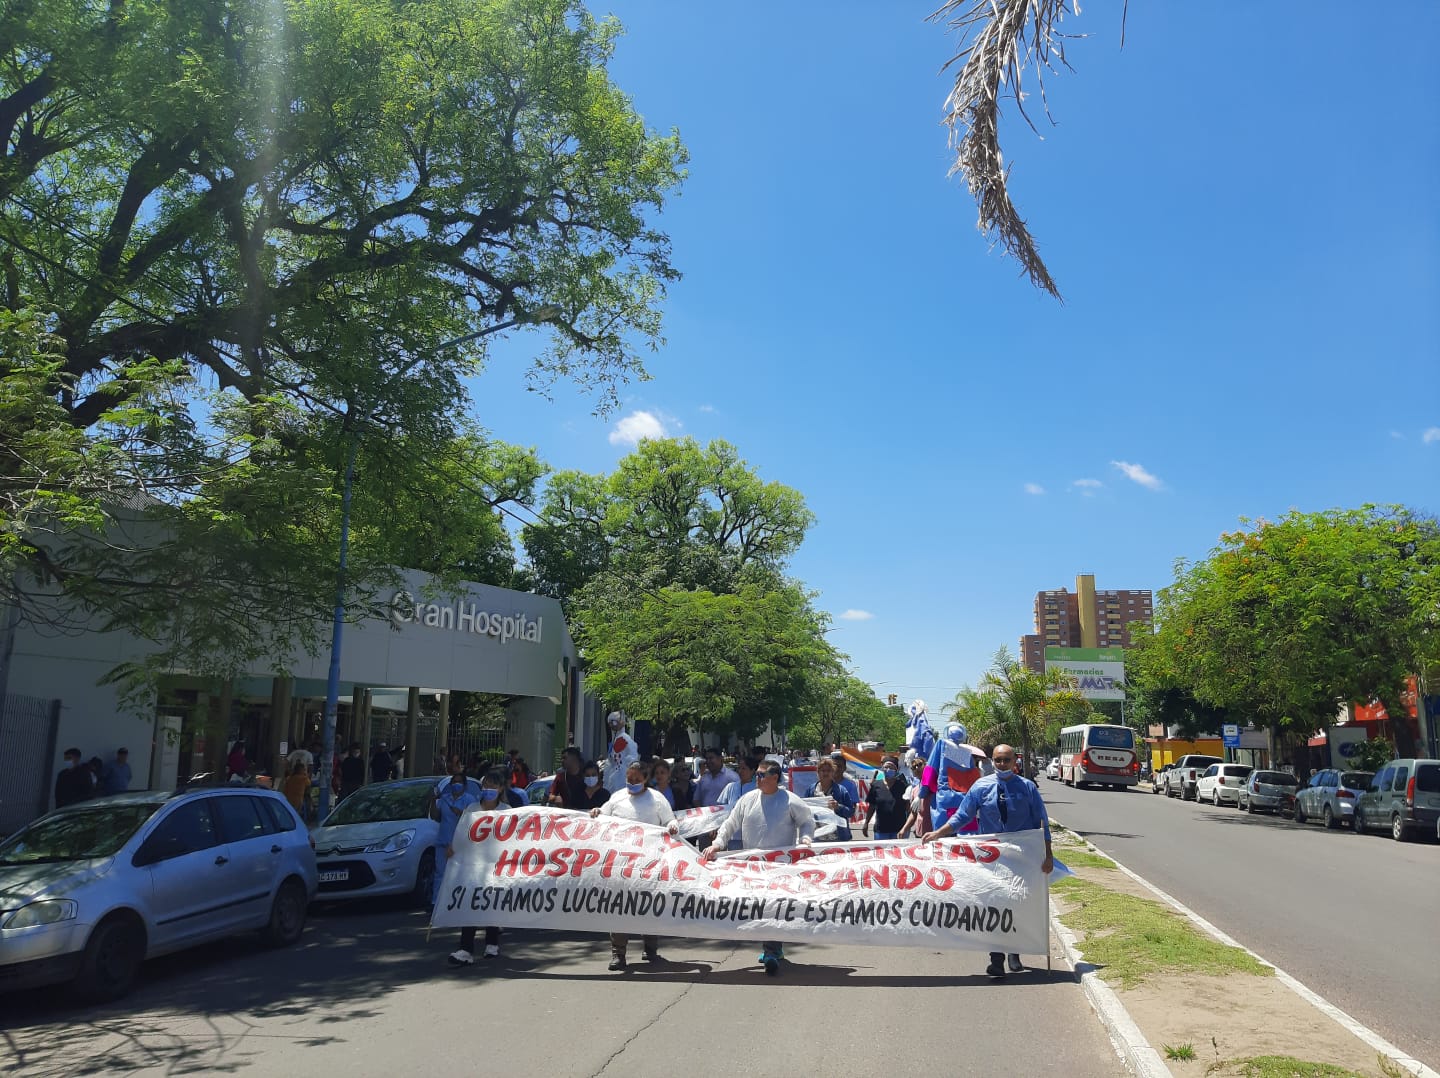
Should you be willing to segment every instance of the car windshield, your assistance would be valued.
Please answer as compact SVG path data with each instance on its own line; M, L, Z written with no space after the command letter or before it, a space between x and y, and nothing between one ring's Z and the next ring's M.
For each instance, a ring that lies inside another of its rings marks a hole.
M1440 765L1432 764L1422 764L1417 767L1415 775L1416 792L1435 793L1440 793Z
M353 824L420 819L426 817L429 798L434 788L429 782L407 783L401 784L385 784L363 788L348 796L324 822L327 827Z
M1361 771L1344 772L1340 778L1340 785L1353 790L1368 790L1375 773Z
M1125 727L1103 726L1091 727L1088 736L1088 745L1096 747L1130 749L1134 747L1134 731Z
M161 806L160 802L132 803L101 805L48 816L34 822L0 845L0 865L15 865L72 861L112 856Z
M1294 776L1283 772L1264 771L1256 773L1255 779L1257 783L1281 786L1294 786L1298 783Z

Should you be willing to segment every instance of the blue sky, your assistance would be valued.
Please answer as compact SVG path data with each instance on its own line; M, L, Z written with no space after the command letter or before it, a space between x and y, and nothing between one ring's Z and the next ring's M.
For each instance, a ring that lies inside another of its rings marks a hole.
M1391 501L1440 512L1440 72L1423 47L1440 36L1440 4L1411 0L1386 20L1358 20L1352 4L1132 4L1122 51L1118 3L1090 5L1067 28L1091 35L1068 48L1076 72L1048 82L1057 125L1037 139L1009 109L1003 138L1015 195L1067 300L1063 306L1036 291L974 230L975 206L950 166L940 109L950 81L937 73L953 44L925 5L819 2L725 6L638 0L609 6L626 27L611 73L654 129L678 128L691 153L690 180L661 218L684 276L666 302L666 347L646 362L653 380L625 387L621 411L597 418L591 400L563 385L549 402L523 390L524 336L504 345L474 388L477 418L499 438L534 446L553 467L607 472L630 447L621 435L643 430L730 440L761 475L800 489L819 520L791 567L837 618L833 640L877 691L939 703L979 677L994 650L1030 630L1032 594L1094 571L1099 587L1161 588L1176 557L1201 558L1239 518Z

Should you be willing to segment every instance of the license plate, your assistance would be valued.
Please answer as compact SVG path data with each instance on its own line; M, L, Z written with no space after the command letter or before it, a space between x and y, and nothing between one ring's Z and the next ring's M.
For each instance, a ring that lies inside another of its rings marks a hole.
M347 882L349 878L349 869L320 872L318 875L318 882L323 883Z

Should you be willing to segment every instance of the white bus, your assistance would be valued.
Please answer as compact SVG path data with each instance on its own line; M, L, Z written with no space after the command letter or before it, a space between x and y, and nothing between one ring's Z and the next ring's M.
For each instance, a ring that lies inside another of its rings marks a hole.
M1092 783L1122 787L1133 786L1138 782L1139 766L1134 730L1126 726L1086 724L1064 728L1060 735L1060 780L1079 789Z

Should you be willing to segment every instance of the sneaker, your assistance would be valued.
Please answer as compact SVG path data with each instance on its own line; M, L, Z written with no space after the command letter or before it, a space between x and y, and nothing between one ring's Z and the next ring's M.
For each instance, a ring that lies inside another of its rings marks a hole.
M486 946L484 950L484 957L487 959L499 957L500 951L498 945L491 944Z
M1003 961L994 961L988 965L985 972L990 977L994 979L1004 979L1006 975L1005 966Z
M1025 968L1018 954L1009 954L1007 961L1009 972L1018 973L1024 972Z
M766 955L763 962L766 975L770 977L774 977L778 976L780 969L780 961L778 956L773 955Z
M448 963L452 966L458 967L472 965L474 960L472 954L468 950L460 949L448 955Z
M613 955L607 969L612 972L617 972L627 970L627 963L624 955Z

